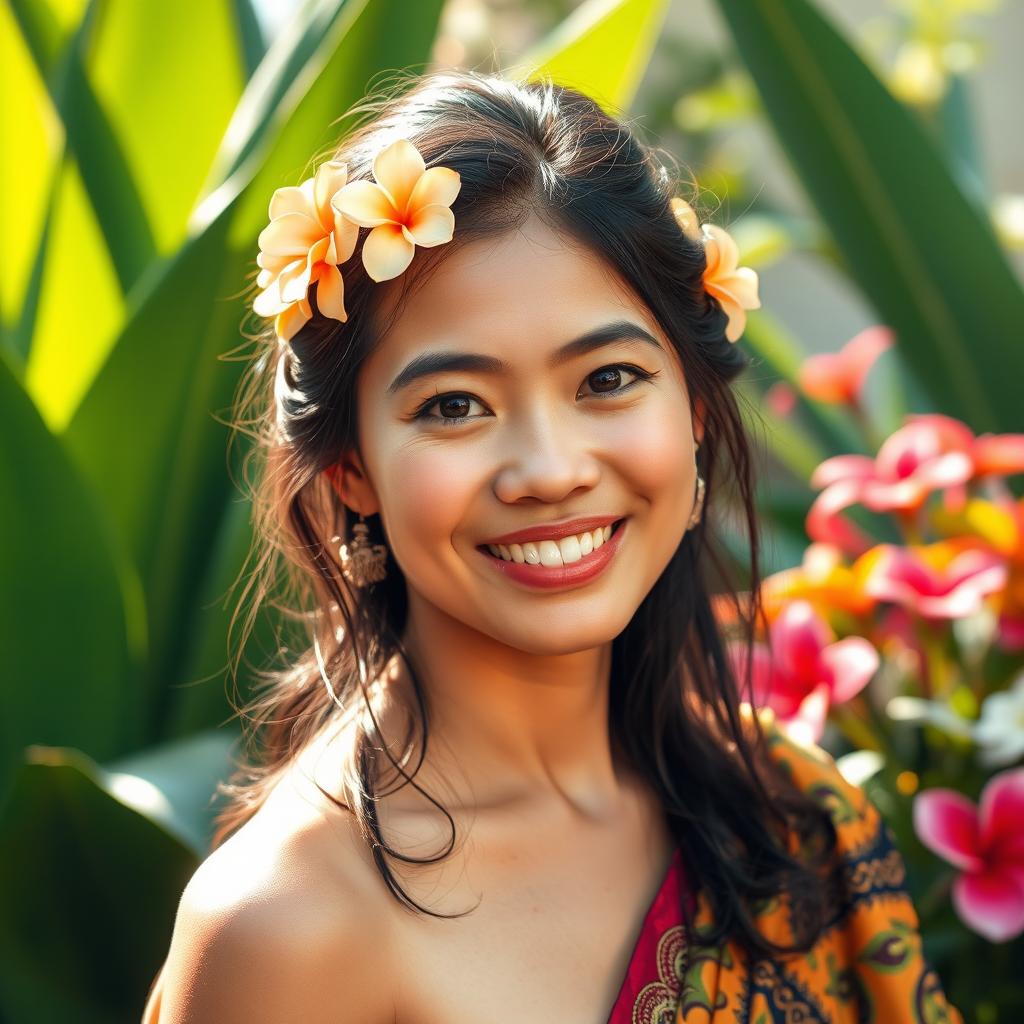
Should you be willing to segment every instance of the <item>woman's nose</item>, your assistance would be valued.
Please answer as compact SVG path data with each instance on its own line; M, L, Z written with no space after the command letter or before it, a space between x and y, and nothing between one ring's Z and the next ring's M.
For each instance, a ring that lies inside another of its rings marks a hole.
M503 502L510 503L533 498L549 503L561 501L578 488L590 489L596 485L600 477L599 461L592 452L593 440L578 430L571 430L557 424L552 416L538 413L503 436L500 442L501 461L493 486L495 495Z

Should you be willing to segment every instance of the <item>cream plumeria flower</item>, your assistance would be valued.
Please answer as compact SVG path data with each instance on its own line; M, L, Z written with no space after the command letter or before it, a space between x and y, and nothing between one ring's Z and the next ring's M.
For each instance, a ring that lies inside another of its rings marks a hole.
M390 280L404 272L412 260L416 246L431 247L451 241L454 229L454 215L450 208L461 187L461 176L453 169L437 166L427 169L419 150L408 139L398 139L377 154L373 162L374 181L361 180L348 183L331 199L335 211L356 224L372 228L363 243L362 258L368 275L376 282Z
M335 215L330 200L347 181L347 164L330 160L320 166L313 177L296 186L278 188L269 203L270 224L260 233L257 263L261 269L256 282L262 290L253 303L253 309L259 316L274 317L277 335L287 342L313 315L307 292L311 284L317 283L317 308L323 314L343 322L347 320L342 279L338 266L352 256L358 235L358 226Z
M1024 754L1024 671L1016 679L1009 690L991 693L983 702L980 717L973 730L973 738L980 748L979 760L986 767L1000 767L1016 763Z
M702 226L703 235L698 234L698 217L690 205L677 196L671 202L673 214L682 231L694 240L702 240L705 248L706 264L703 279L705 289L719 301L728 317L726 336L731 343L737 341L746 327L746 310L761 308L758 292L759 276L751 267L738 267L739 251L732 237L721 227L707 223Z

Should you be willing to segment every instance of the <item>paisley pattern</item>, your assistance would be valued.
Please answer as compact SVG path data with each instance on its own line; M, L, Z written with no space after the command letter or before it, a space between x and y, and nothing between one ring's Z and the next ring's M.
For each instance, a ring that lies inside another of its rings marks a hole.
M710 903L704 890L694 892L696 945L683 950L680 899L665 900L670 883L677 888L682 884L682 868L671 872L648 915L610 1024L964 1024L960 1013L946 1001L939 978L923 957L917 915L906 888L906 869L891 832L864 792L844 779L830 756L819 747L799 745L778 730L770 714L761 718L770 754L797 786L828 810L838 833L839 870L833 878L832 913L815 945L807 954L751 961L735 942L712 948L698 940L712 922ZM805 911L798 898L778 897L762 903L756 921L766 936L782 944L790 944ZM645 970L649 979L644 985L634 983ZM663 915L669 904L676 909L671 919Z

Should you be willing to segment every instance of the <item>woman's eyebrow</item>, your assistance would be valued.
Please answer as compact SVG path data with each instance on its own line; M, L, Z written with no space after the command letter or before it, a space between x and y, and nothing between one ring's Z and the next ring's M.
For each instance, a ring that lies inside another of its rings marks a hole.
M460 371L496 375L511 372L510 364L497 357L483 354L448 350L423 352L411 360L396 376L387 389L387 394L392 395L419 379L444 372ZM662 352L662 345L652 334L633 322L622 320L608 323L588 332L558 348L549 358L548 366L554 368L574 358L619 341L639 341L652 345Z

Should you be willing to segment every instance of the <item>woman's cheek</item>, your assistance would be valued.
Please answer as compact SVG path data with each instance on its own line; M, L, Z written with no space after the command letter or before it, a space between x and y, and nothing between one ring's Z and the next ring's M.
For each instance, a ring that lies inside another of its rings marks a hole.
M405 558L421 560L426 552L444 550L473 506L472 490L478 469L473 459L456 444L441 442L435 445L414 445L407 451L398 451L386 459L387 475L380 498L382 508L388 510L384 525L390 545L400 565Z
M636 410L635 415L619 418L605 429L605 447L613 454L614 462L631 492L654 507L671 508L687 497L694 484L692 434L687 405L680 409L679 398L670 401L646 402Z

